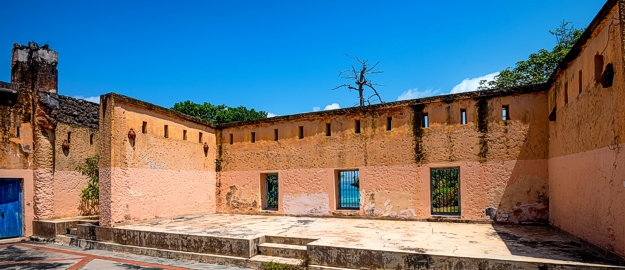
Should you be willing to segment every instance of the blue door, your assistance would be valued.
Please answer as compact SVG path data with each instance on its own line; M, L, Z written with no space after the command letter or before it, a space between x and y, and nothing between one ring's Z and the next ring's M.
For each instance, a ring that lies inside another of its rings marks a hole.
M22 197L20 183L20 179L4 178L0 178L0 238L21 237L22 235Z

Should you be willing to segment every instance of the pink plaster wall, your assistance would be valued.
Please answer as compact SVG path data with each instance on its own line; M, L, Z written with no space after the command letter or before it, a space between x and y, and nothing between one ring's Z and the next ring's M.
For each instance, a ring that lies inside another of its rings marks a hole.
M22 191L23 227L23 233L24 237L32 236L33 231L32 224L33 220L35 220L34 205L34 193L33 170L26 170L12 169L10 170L0 169L0 178L18 178L22 179Z
M100 204L100 220L103 225L108 226L123 222L215 212L215 196L216 174L215 170L216 148L215 129L178 117L166 109L125 98L118 99L108 96L101 109L100 135L102 139L101 148L100 179L101 183ZM128 139L128 132L132 128L136 134L134 142ZM203 147L205 141L210 146L209 151L205 153ZM147 124L144 134L142 131L143 122ZM165 136L165 125L168 126L168 137ZM198 141L200 131L202 135L202 142ZM184 131L187 135L185 140Z
M550 214L553 225L561 228L618 254L625 254L625 177L625 154L619 149L625 149L625 144L621 144L613 148L607 147L575 154L553 158L549 159L549 179L551 192L550 196L551 210Z
M80 196L82 188L86 188L88 179L81 174L75 171L55 171L54 176L54 214L55 218L64 217L72 217L93 214L97 214L97 212L91 213L88 210L93 208L82 203Z
M547 160L520 160L499 162L461 162L418 165L373 166L350 168L322 168L266 171L220 172L221 187L218 196L217 208L220 212L253 213L261 212L293 215L316 216L321 215L383 217L417 219L425 219L431 216L429 197L430 193L429 173L431 168L447 167L460 167L462 219L483 221L492 219L483 212L489 206L497 209L497 220L510 222L547 221L548 214ZM339 169L358 169L360 174L361 209L356 211L352 210L337 210L336 171ZM278 173L279 181L279 206L277 211L263 210L264 203L262 177L266 173Z
M550 222L555 226L625 257L625 199L624 166L625 158L621 152L625 142L625 72L623 48L623 22L621 13L625 10L622 2L607 2L617 4L610 7L608 15L604 18L600 18L589 39L582 47L581 53L562 70L557 74L556 79L549 92L549 108L557 107L557 120L549 123L549 160ZM595 55L603 55L604 67L611 62L615 69L614 84L610 87L603 87L597 80L595 73Z
M110 173L113 179L111 189L112 195L111 199L112 203L111 222L115 223L187 215L211 213L215 212L215 173L208 171L200 171L149 169L125 168L112 168Z

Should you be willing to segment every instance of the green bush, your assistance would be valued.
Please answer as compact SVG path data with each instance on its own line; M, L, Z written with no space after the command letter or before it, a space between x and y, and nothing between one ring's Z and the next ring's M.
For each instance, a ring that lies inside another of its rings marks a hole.
M80 197L84 200L95 201L99 200L99 169L98 165L99 161L99 155L96 154L95 156L91 157L85 159L83 163L80 164L74 169L83 175L89 178L87 187L82 189Z

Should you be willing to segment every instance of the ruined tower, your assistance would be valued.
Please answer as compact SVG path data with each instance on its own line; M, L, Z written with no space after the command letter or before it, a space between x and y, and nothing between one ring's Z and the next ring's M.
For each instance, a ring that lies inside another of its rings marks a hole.
M53 195L54 190L50 188L53 184L54 174L54 130L56 123L53 117L59 106L56 100L49 98L49 94L56 94L58 86L58 73L57 69L58 59L58 53L50 49L47 44L40 47L37 43L29 42L28 46L13 44L11 68L12 66L11 83L12 87L17 90L17 103L23 106L21 123L24 127L21 132L32 132L33 153L28 162L29 169L33 169L34 193L34 209L36 219L50 217L53 213Z

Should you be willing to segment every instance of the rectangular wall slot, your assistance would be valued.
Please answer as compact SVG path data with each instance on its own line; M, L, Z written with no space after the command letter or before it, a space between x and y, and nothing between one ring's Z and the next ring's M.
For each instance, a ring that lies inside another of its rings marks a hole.
M255 143L256 139L255 132L251 132L251 143Z
M386 127L387 131L393 130L392 129L392 117L387 117L387 123Z
M278 129L274 129L274 141L278 141L279 137Z
M142 126L142 132L143 134L147 134L147 122L145 121L143 121Z
M360 134L361 132L361 124L360 120L355 120L355 132L356 134Z
M16 127L16 138L20 138L20 132L21 134L20 129L20 127L18 127L20 126Z
M232 146L233 142L233 134L229 134L229 142Z
M583 76L582 70L579 70L578 75L578 84L579 86L578 93L582 93L583 87L583 78L582 74Z
M595 82L598 83L601 81L601 77L603 72L604 60L603 56L598 54L594 56L595 74L594 73L595 78Z
M502 120L505 121L510 120L510 118L509 105L503 105L502 108Z
M303 126L299 126L299 139L303 139L304 137L304 128Z
M168 125L164 125L164 136L165 138L169 138L169 134Z
M94 137L94 134L90 134L90 145L93 145L94 139L93 141Z
M331 125L330 123L326 123L326 136L331 136Z
M565 83L564 88L564 103L567 104L568 104L568 83Z
M67 142L70 143L71 143L71 132L68 132L67 135Z
M201 137L203 137L203 133L201 132L199 132L198 137L198 142L201 143L203 142L203 138Z
M467 124L467 120L466 109L461 109L461 124Z
M187 140L187 130L183 130L183 140Z

